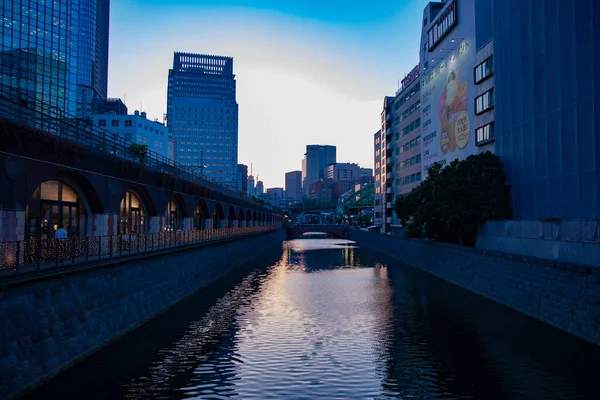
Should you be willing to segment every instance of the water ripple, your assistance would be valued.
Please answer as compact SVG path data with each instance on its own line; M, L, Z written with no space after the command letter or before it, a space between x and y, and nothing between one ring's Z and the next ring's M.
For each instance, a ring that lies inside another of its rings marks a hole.
M223 399L237 397L245 399L311 399L322 398L345 399L583 399L596 392L595 377L591 371L600 361L599 351L529 319L453 286L401 266L388 268L384 262L374 263L351 242L342 240L308 240L287 241L279 262L267 268L257 268L216 299L210 299L212 305L175 335L169 343L154 349L152 361L143 363L124 355L118 361L130 363L128 378L123 378L117 389L104 393L102 385L83 390L103 398L154 399L174 398L191 399ZM202 292L186 304L202 303ZM85 376L91 367L82 363L80 375Z

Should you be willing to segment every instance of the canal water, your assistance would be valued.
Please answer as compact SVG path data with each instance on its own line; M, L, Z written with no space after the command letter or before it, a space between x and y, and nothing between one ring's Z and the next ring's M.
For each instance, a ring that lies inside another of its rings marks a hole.
M354 399L388 398L425 399L597 399L600 350L595 346L379 254L364 250L345 240L302 239L284 242L283 250L241 268L43 385L26 397L44 399L165 399L169 398L316 399L321 398Z

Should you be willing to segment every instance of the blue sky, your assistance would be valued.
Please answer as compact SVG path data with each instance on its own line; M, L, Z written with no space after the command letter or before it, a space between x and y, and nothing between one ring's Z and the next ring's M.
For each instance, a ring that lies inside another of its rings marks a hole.
M398 81L417 64L422 12L427 0L341 1L203 0L119 0L112 2L109 77L109 96L123 98L131 111L141 108L148 112L149 117L161 119L166 109L167 72L172 65L173 52L180 51L233 56L237 83L237 99L240 106L239 137L239 163L253 165L253 170L268 187L284 186L284 172L301 169L301 162L306 144L328 144L337 146L338 162L356 162L366 167L373 167L373 135L378 129L383 96L395 94Z

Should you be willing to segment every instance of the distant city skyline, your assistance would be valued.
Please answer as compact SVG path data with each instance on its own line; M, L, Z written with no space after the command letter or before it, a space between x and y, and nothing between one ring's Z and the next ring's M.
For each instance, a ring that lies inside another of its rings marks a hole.
M342 8L334 2L301 1L279 2L263 0L255 1L234 0L194 2L175 0L168 3L157 1L122 0L111 5L109 74L109 97L122 97L129 108L147 111L149 119L161 119L166 112L167 72L171 65L174 52L184 52L227 55L234 58L239 110L239 163L253 166L254 173L259 174L267 187L284 187L285 172L300 169L306 144L328 142L338 148L338 160L373 168L372 149L372 133L378 129L382 101L385 95L394 95L399 81L418 61L419 42L422 10L428 1L414 0L403 2L385 0L373 7L357 1L345 2Z

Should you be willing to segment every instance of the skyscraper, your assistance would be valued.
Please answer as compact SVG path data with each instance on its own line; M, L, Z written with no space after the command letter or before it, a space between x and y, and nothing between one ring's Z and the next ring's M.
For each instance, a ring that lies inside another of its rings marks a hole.
M285 174L285 194L288 199L297 200L302 200L302 171L292 171Z
M237 175L237 190L241 192L241 193L248 194L248 169L247 165L242 164L238 164Z
M257 196L263 194L264 192L264 185L263 181L260 181L260 180L256 182L256 194Z
M336 162L336 147L329 145L307 145L304 159L302 165L302 183L304 196L309 196L309 185L319 179L324 178L324 170L327 166Z
M174 157L176 161L191 167L201 164L205 166L204 175L214 181L234 189L236 188L238 132L238 105L236 101L236 84L233 72L233 58L220 56L184 53L174 53L173 69L169 69L167 109L167 124L170 134L175 141Z
M105 99L107 95L108 67L109 33L110 0L80 0L79 25L77 96L77 117L86 117L92 114L91 105L92 99L97 98Z
M67 113L75 116L76 108L76 96L78 61L80 1L70 0L60 0L41 2L35 2L27 0L0 1L0 14L3 18L0 28L0 35L3 39L0 43L0 82L5 96L17 96L30 108L43 102L46 113L60 115Z

